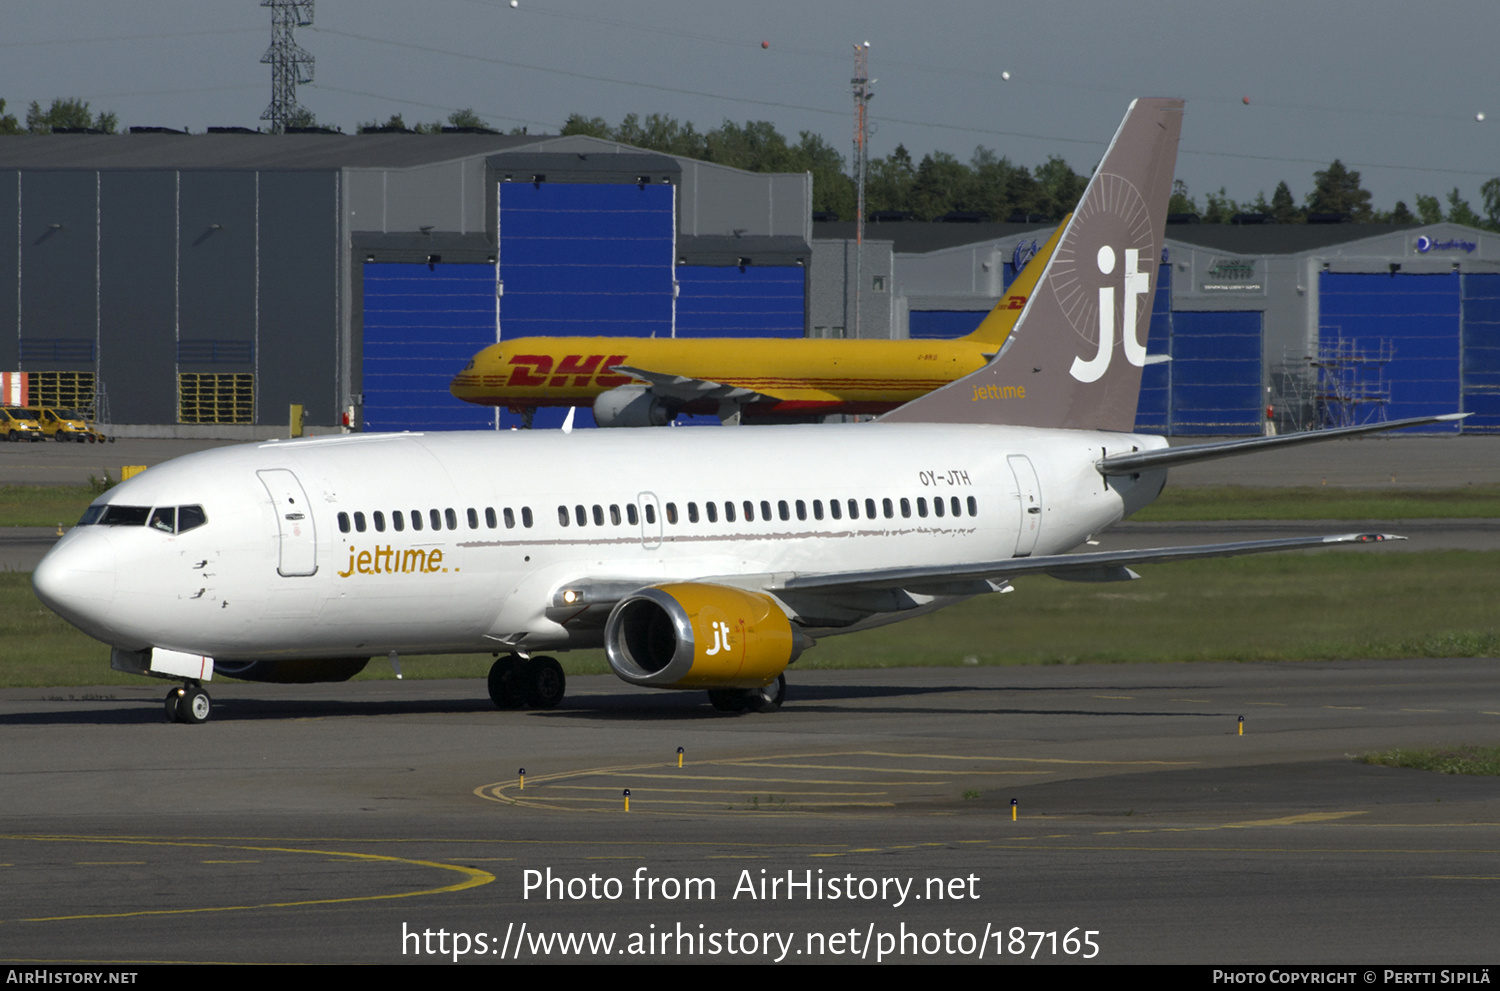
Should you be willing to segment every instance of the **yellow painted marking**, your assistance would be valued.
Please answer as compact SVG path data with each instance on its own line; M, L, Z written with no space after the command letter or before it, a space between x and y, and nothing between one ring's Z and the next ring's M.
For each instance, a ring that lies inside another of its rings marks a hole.
M678 793L736 795L745 795L745 789L668 788L664 787L644 787L634 786L632 790L632 797L638 797L643 794ZM786 793L790 795L820 794L825 795L875 795L886 794L885 790L878 791L847 792L833 791L799 791ZM602 791L617 793L618 789L612 786L554 785L551 791L565 790Z
M126 865L145 865L148 861L79 861L74 864L80 866L103 866Z
M1282 703L1265 702L1250 702L1249 705L1272 706L1283 707L1287 704Z
M1346 706L1326 705L1322 708L1328 709L1349 710L1361 710L1366 707L1360 706Z
M865 785L871 782L863 780L818 779L810 778L774 778L746 775L729 775L713 776L709 775L649 774L631 774L632 780L655 778L662 778L681 781L686 780L781 783L846 785L851 784ZM886 781L881 784L889 785L946 784L950 781ZM1045 772L975 772L980 773L1046 773ZM574 787L566 785L553 785L552 787ZM940 773L951 774L951 770Z
M1422 708L1404 708L1399 710L1400 711L1420 713L1440 713L1446 711L1442 709Z
M1481 713L1491 715L1500 716L1500 711L1495 711L1481 710Z
M1428 879L1455 880L1500 880L1500 875L1429 875Z
M1128 700L1134 698L1134 696L1118 695L1094 695L1095 698Z
M200 863L207 864L252 864L262 862L258 860L247 860L204 860Z
M357 861L373 863L397 863L456 872L465 876L464 880L451 885L408 892L240 905L208 906L178 909L161 909L29 918L18 920L28 922L70 921L84 919L123 918L214 913L270 908L280 908L390 900L457 892L493 882L496 878L488 872L465 866L379 854L345 853L338 851L204 841L166 840L132 837L98 837L55 835L0 835L0 839L24 841L130 845L156 847L232 849L268 853L329 856L340 855Z
M1212 700L1200 699L1196 699L1174 698L1169 701L1179 702L1202 703L1210 703Z

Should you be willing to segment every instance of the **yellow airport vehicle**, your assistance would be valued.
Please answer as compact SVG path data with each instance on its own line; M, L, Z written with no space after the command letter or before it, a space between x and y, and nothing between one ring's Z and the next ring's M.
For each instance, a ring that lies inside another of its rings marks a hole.
M106 439L89 422L86 416L77 410L60 408L42 407L28 407L27 410L35 414L42 433L56 441L97 442Z
M726 423L808 420L831 414L882 414L983 367L999 352L1050 259L1063 227L1059 228L1020 273L1003 298L970 335L952 340L876 340L578 337L532 337L499 342L480 351L451 382L451 394L467 402L511 409L529 420L535 408L590 406L598 426L661 426L684 414L716 414Z
M20 407L0 407L0 438L13 442L24 440L39 441L45 438L39 418L33 410Z

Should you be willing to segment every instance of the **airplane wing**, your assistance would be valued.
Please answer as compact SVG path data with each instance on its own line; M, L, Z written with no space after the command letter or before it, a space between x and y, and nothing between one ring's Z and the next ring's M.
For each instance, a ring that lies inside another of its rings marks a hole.
M659 397L686 402L701 399L729 400L738 403L744 403L779 398L769 394L709 380L647 370L622 364L613 366L610 370L629 375L646 382Z
M919 594L940 595L976 594L1007 579L1028 574L1045 574L1072 581L1118 581L1137 577L1126 565L1232 556L1279 551L1324 548L1340 544L1360 544L1406 539L1395 535L1375 533L1351 533L1334 535L1140 549L1013 558L998 561L942 566L884 569L856 572L798 575L786 579L766 591L855 591L901 589Z
M1172 467L1205 460L1257 452L1264 449L1292 446L1441 422L1460 420L1472 414L1454 413L1434 416L1418 417L1338 428L1314 430L1271 437L1259 437L1114 455L1102 459L1095 464L1102 475L1128 475L1151 469Z

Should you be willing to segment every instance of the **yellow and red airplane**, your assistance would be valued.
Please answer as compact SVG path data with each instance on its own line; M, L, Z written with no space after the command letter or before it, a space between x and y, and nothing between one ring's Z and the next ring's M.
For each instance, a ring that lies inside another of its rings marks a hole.
M1058 242L1065 221L1023 269L998 304L968 336L950 340L873 340L581 337L531 337L499 342L480 351L451 382L451 394L467 402L511 409L529 421L535 408L591 406L598 426L663 426L682 413L717 414L725 423L805 420L831 414L881 414L979 369L995 357L1011 331Z

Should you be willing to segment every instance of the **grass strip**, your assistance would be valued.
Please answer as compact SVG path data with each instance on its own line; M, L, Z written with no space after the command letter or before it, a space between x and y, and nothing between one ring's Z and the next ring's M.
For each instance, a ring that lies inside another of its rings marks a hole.
M1500 552L1440 551L1384 555L1374 548L1360 551L1287 554L1163 564L1146 568L1140 581L1102 584L1067 583L1041 576L1017 580L1014 593L982 596L941 611L870 631L824 638L792 666L796 670L925 666L1224 661L1273 661L1500 656L1500 595L1493 577L1500 572ZM34 598L27 573L0 573L0 686L55 686L143 683L108 669L108 650L56 617ZM489 654L401 658L407 678L481 677L489 668ZM607 673L602 650L559 655L569 674ZM388 664L376 657L360 678L392 678Z
M1240 486L1216 486L1173 488L1171 482L1155 502L1133 516L1134 520L1158 522L1265 519L1270 520L1387 520L1433 518L1500 518L1500 486L1473 486L1433 490L1404 488L1352 489L1332 487L1263 488Z
M1500 746L1459 745L1450 747L1421 749L1399 749L1387 752L1366 754L1360 758L1364 763L1381 766L1418 769L1447 774L1478 775L1500 775Z
M115 482L107 474L92 485L76 486L34 486L12 485L0 486L0 526L50 527L59 525L70 527L78 520L87 506Z

